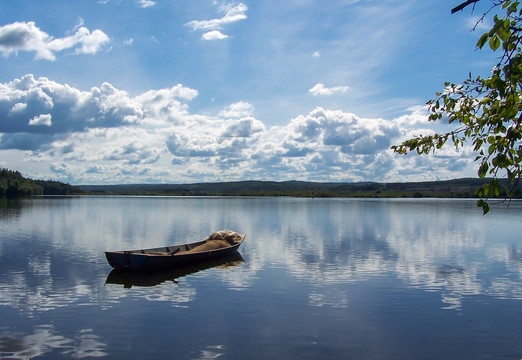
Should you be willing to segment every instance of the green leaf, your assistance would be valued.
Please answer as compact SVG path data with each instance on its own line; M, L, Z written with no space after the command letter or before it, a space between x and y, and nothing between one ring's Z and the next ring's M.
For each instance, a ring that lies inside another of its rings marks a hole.
M500 168L507 168L511 163L511 162L507 156L505 154L501 153L500 152L492 161L493 165Z
M488 151L489 155L493 154L496 148L496 146L497 145L493 144L489 146Z
M501 192L501 188L499 183L497 179L493 179L491 182L491 185L493 193L497 198L499 196Z
M518 1L510 5L508 9L508 13L511 13L516 12L519 4L519 2ZM506 3L509 4L509 2Z
M477 207L482 207L483 211L483 215L486 215L489 211L489 207L488 203L485 200L481 199L477 201Z
M489 171L489 166L487 162L485 160L481 165L479 169L478 174L480 178L484 178L486 176L488 169Z
M495 36L492 36L489 41L489 45L492 50L495 51L499 48L501 43L499 38L496 34Z
M504 44L507 40L508 40L511 34L511 32L509 28L509 20L506 19L506 22L504 22L504 25L498 29L498 35ZM506 24L507 21L507 26Z
M482 49L484 45L485 45L489 38L489 33L484 33L480 38L476 44L477 48Z

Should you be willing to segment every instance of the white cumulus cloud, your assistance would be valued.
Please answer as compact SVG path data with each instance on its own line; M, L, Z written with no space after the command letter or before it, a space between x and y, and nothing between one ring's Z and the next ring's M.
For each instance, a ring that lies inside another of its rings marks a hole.
M411 108L408 114L394 119L366 118L347 112L317 107L308 113L297 116L283 126L268 127L254 116L255 110L251 103L239 101L226 106L215 114L198 114L190 111L188 102L198 96L198 91L179 84L162 89L150 90L135 96L108 83L85 90L29 74L0 86L0 158L6 159L2 165L42 177L81 183L174 182L226 181L253 179L329 181L390 181L423 180L436 174L439 178L459 177L466 168L472 166L473 157L468 149L419 158L415 155L401 156L392 153L390 146L397 143L407 135L432 132L431 123L423 122L425 110L422 106ZM24 161L9 162L22 157Z
M250 116L254 113L254 107L250 104L246 102L240 101L241 102L234 103L228 106L223 110L219 114L219 116L227 118L238 118Z
M221 40L229 37L229 36L222 33L218 30L212 30L214 31L210 31L203 34L202 37L203 40Z
M341 93L345 93L350 88L347 86L341 86L329 88L325 87L325 85L321 83L318 83L308 91L315 96L327 96L336 94Z
M50 126L52 125L51 116L50 114L41 114L37 116L36 116L30 120L28 124L31 126L37 125L38 126Z
M429 113L426 105L422 105L420 106L416 106L406 109L411 112L396 119L396 122L401 125L407 127L416 126L420 124L426 125L428 123L428 119Z
M243 118L236 120L229 121L225 124L225 128L222 134L223 137L251 137L256 133L265 131L265 127L263 123L256 119L251 117Z
M37 142L44 145L54 141L59 134L84 132L92 128L106 128L123 127L134 124L168 124L173 121L177 121L187 111L181 101L190 100L197 95L197 91L178 84L170 88L149 91L132 98L126 91L120 90L108 83L104 83L99 87L94 87L88 91L82 91L66 84L61 84L43 77L36 79L31 73L5 84L0 85L0 131L3 135L0 141L0 147L9 147L21 149L34 148ZM26 138L31 138L32 142L27 142ZM38 133L43 135L37 136L30 135ZM45 131L41 125L45 125Z
M102 31L98 29L91 31L85 27L81 26L76 27L73 35L60 38L54 38L37 27L33 21L28 22L17 22L0 27L0 51L5 57L20 51L36 52L35 59L40 59L54 61L56 58L56 53L69 49L74 49L74 54L95 54L110 42L110 38Z
M246 13L248 8L244 3L240 3L236 5L232 4L223 4L217 9L224 14L222 17L209 20L195 20L189 21L186 25L192 28L192 30L196 31L200 30L204 32L202 39L207 40L215 40L224 39L229 36L221 32L224 25L247 19Z

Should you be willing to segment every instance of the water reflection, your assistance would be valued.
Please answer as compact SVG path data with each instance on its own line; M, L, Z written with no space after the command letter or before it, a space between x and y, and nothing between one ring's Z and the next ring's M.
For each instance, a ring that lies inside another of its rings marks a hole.
M0 358L19 359L23 360L37 358L53 351L57 351L61 354L74 358L97 357L102 357L107 355L106 350L106 344L100 341L99 337L95 335L92 329L83 329L77 332L73 338L69 338L58 334L53 325L42 325L34 328L34 333L30 334L10 333L3 331L0 327Z
M303 354L318 354L322 351L337 355L324 358L346 358L345 346L352 346L353 354L368 355L383 339L389 342L397 330L408 339L409 330L422 328L427 323L446 330L448 318L455 329L444 340L466 343L471 337L467 331L482 318L489 320L476 326L473 336L485 341L496 336L499 348L521 328L508 320L519 314L522 297L522 246L520 242L522 202L513 202L510 209L497 208L484 217L472 201L255 198L155 198L83 197L79 198L25 199L14 205L0 205L0 300L0 357L21 358L42 357L51 358L58 353L66 357L106 356L123 359L131 350L145 352L141 358L150 358L150 354L136 344L146 341L159 341L167 345L162 355L169 356L168 345L180 336L187 344L180 344L181 358L239 358L238 347L264 349L267 342L273 350L284 347L289 355L297 346ZM144 276L111 272L102 251L126 248L144 248L185 243L204 238L217 229L227 228L248 234L241 248L242 260L228 264L208 264L203 268L191 268ZM460 314L475 315L472 324L462 322ZM404 349L412 345L407 340L400 340ZM493 308L479 307L490 303L497 303ZM504 333L490 330L505 326ZM380 354L387 354L386 347L379 347ZM107 330L107 322L115 325Z
M201 350L199 355L201 356L196 359L215 359L221 356L226 354L226 346L222 345L210 345L212 346L207 346L205 350Z
M309 281L314 289L310 294L311 304L347 304L339 294L330 294L329 285L363 281L373 277L394 275L412 286L432 291L440 291L443 307L447 309L461 309L463 296L484 294L519 299L522 288L520 265L515 248L518 241L515 234L520 230L520 203L509 209L495 209L499 212L489 218L477 214L473 202L431 201L361 201L325 200L320 206L308 203L304 206L291 209L292 217L282 216L281 226L288 239L267 245L265 240L254 245L263 246L262 252L270 245L271 262L277 258L284 263L296 278ZM502 224L495 224L502 218Z
M375 277L393 274L413 287L440 292L443 307L457 309L461 307L463 296L485 294L501 298L522 299L522 252L515 234L520 233L521 202L513 202L510 209L496 208L485 217L478 212L473 201L423 200L385 200L244 198L161 198L87 197L25 200L0 207L0 229L8 240L0 241L0 259L4 265L0 282L0 304L23 309L29 313L54 309L73 303L86 294L92 294L107 306L125 294L101 288L94 280L106 265L102 255L103 250L148 247L179 243L201 239L217 229L230 228L249 235L242 251L247 260L241 270L217 275L229 287L239 290L250 288L260 270L273 267L287 269L295 278L309 284L310 305L350 306L345 294L331 285L364 281Z

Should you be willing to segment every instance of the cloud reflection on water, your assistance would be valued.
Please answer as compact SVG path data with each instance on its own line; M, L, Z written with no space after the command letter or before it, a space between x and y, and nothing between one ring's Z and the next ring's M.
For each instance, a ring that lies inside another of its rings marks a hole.
M94 334L92 329L82 329L72 338L68 338L59 334L52 325L42 325L34 328L34 334L7 333L0 328L0 358L5 357L15 360L15 359L26 360L40 357L49 352L57 351L64 355L75 358L96 357L102 357L107 355L106 350L107 345L100 341L98 336Z
M460 309L465 296L486 295L498 298L522 299L522 252L512 233L520 233L519 217L522 206L516 201L510 210L494 209L491 216L483 217L470 201L391 200L230 198L70 198L33 200L26 201L15 217L0 215L0 229L15 242L0 241L0 257L10 269L3 272L0 282L0 304L18 309L29 316L83 302L108 308L128 296L141 296L150 301L169 301L175 306L186 306L197 297L197 290L189 279L176 286L161 285L143 293L101 286L100 280L109 269L102 255L103 250L144 247L182 242L205 237L216 229L229 228L248 234L241 251L247 263L229 271L213 271L213 275L228 288L241 291L253 287L260 273L269 268L284 268L292 277L308 286L309 303L314 306L346 307L350 305L349 297L339 285L367 281L375 277L394 276L413 288L440 292L443 308ZM37 250L26 257L17 246L23 247L35 241ZM496 225L500 218L507 218L507 222Z
M443 307L449 309L461 309L463 297L471 295L488 295L500 298L522 299L522 278L520 255L515 235L519 230L520 203L515 204L511 209L498 208L496 214L488 218L478 213L472 201L425 201L391 200L387 201L357 200L316 200L322 203L318 209L314 209L314 200L298 200L287 212L290 216L281 216L281 234L287 237L279 240L259 232L255 233L256 241L249 243L248 248L255 247L267 256L256 260L284 264L295 277L309 283L313 289L310 294L310 304L347 304L339 294L331 294L331 285L364 281L374 277L393 275L415 288L440 292ZM507 217L506 224L497 226L498 218Z

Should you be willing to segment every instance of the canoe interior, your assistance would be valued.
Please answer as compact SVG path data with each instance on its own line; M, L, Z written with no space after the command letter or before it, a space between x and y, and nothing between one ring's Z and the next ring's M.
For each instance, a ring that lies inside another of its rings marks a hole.
M184 255L184 251L185 252L205 243L205 240L197 242L179 245L158 247L152 248L132 250L113 251L112 253L118 253L125 254L123 253L136 254L143 254L153 256L157 256L172 255L177 256ZM230 245L231 248L239 244L241 244L245 237L243 234L241 241L236 243L235 245ZM220 249L209 250L211 251L218 251L227 248L222 248ZM191 254L196 254L195 252ZM185 254L186 255L190 254Z
M114 251L116 253L143 254L153 256L157 256L170 255L174 253L174 255L181 255L185 252L190 250L199 245L205 243L205 241L200 241L192 243L179 245L158 247L153 248L132 250Z

